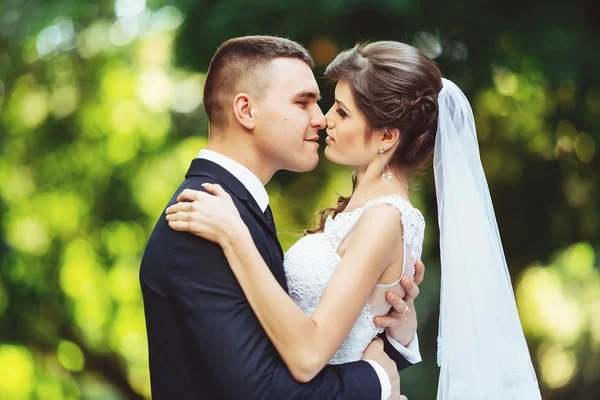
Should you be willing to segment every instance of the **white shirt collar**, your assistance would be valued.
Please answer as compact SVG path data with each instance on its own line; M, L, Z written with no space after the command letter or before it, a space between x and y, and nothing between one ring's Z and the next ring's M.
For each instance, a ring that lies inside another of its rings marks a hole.
M246 167L228 157L214 151L203 149L198 154L198 158L206 159L215 163L227 170L239 180L253 197L264 213L269 203L269 196L264 186L258 177Z

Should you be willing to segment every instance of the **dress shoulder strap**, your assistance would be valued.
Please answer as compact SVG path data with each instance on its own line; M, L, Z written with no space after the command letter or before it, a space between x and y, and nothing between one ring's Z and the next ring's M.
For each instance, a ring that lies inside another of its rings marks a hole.
M368 201L364 206L364 209L377 204L388 204L398 209L400 213L404 215L409 209L414 209L408 200L398 195L390 195Z

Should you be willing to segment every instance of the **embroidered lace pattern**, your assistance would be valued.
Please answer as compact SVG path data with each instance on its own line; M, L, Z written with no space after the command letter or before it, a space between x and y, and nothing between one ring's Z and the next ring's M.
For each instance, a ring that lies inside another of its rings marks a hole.
M405 199L397 195L393 195L371 200L362 207L351 212L338 214L335 218L328 217L324 228L324 232L303 237L289 249L284 258L284 267L290 294L292 298L307 315L311 315L316 308L327 283L333 274L341 259L337 252L337 248L359 219L365 209L375 204L388 204L398 209L402 215L405 247L413 259L418 260L421 256L425 224L422 214ZM368 345L374 337L382 331L374 326L373 318L367 301L355 324L342 344L329 363L334 364L340 364L359 360Z

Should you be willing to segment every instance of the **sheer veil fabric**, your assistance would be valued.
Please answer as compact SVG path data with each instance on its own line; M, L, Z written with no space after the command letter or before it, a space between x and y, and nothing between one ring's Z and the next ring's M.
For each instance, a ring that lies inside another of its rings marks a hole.
M440 230L441 278L441 294L438 342L438 363L440 370L437 400L524 400L541 399L538 383L521 326L489 190L481 162L472 108L464 94L451 80L443 79L443 87L438 96L439 116L434 155L434 169Z

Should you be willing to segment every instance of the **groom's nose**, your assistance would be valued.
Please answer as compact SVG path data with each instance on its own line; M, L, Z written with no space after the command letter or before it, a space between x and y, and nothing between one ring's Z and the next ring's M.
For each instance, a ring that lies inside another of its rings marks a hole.
M327 125L327 123L324 115L319 106L318 108L317 106L315 114L312 117L311 122L311 126L312 126L319 129L324 129Z

